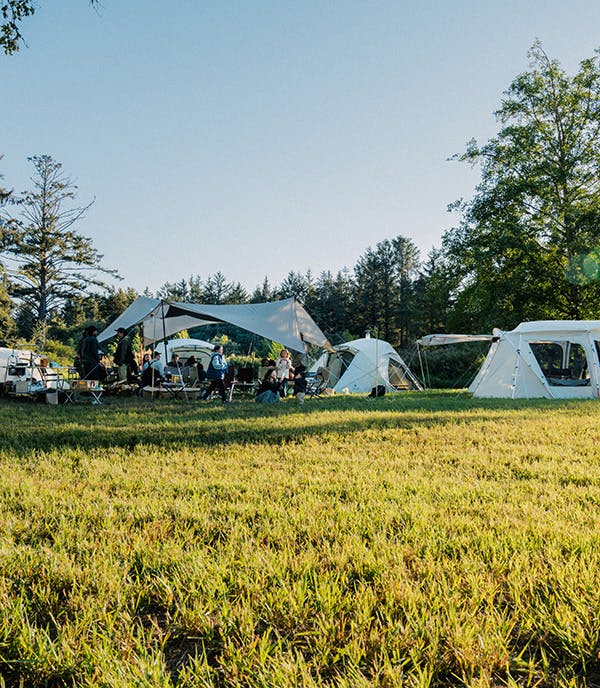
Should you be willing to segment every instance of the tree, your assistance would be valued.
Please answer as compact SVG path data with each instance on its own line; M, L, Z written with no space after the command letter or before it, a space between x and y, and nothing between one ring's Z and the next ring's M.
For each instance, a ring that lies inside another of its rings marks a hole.
M415 298L414 319L414 325L418 336L430 333L447 331L449 314L453 303L453 295L459 285L456 276L441 250L433 249L428 255L420 270L414 285Z
M37 8L37 4L32 0L4 0L0 6L0 11L2 19L2 24L0 24L0 46L6 55L14 54L20 50L21 45L24 41L23 36L20 30L20 22L25 18L34 14ZM97 8L99 7L99 0L89 0L90 5Z
M376 328L381 337L395 344L404 345L409 333L409 325L413 299L412 281L418 267L419 253L413 242L405 237L399 236L392 240L386 240L377 244L375 249L368 248L364 255L359 258L354 269L355 276L354 303L355 316L353 325L360 330Z
M275 290L272 288L267 276L265 276L264 280L261 286L255 288L250 298L250 303L258 303L269 302L276 299Z
M246 303L249 297L246 291L240 283L229 283L223 273L218 272L213 275L210 275L205 282L200 293L200 302L207 304L225 304Z
M280 299L286 299L295 296L302 301L304 301L311 286L308 279L299 272L291 270L284 279L278 289L277 292Z
M16 331L14 319L12 314L13 306L8 293L6 276L0 269L0 346L7 346L14 336Z
M61 171L62 166L47 155L30 157L36 173L32 180L34 188L19 195L13 203L19 212L16 216L5 210L6 240L1 248L2 255L10 282L10 292L18 301L20 311L30 319L30 329L39 324L47 325L58 313L59 309L69 299L77 295L86 294L91 287L108 288L97 274L102 273L118 277L117 272L100 266L102 257L93 246L92 240L77 233L72 227L84 217L91 204L84 207L68 207L75 196L75 186Z
M340 271L334 276L330 271L322 272L317 279L314 287L305 303L312 316L331 341L337 343L345 340L344 333L348 330L351 310L352 281L347 270Z
M444 251L462 279L455 311L463 313L464 324L475 328L497 326L510 327L525 319L597 317L600 293L597 249L600 244L600 64L598 54L582 62L574 77L567 75L557 62L549 59L538 41L529 52L530 69L512 82L496 115L501 127L498 134L481 147L473 140L459 159L481 166L481 180L471 201L454 205L462 214L460 226L447 233L443 241Z

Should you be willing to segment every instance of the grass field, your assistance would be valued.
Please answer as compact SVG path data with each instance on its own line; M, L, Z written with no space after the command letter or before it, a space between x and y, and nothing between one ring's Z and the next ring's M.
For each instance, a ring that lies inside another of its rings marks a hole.
M266 408L249 402L211 403L116 401L103 407L0 403L0 686L148 686L290 687L443 686L600 686L600 405L596 402L523 402L474 400L455 393L409 393L375 400L353 397L313 400L300 410L292 401Z

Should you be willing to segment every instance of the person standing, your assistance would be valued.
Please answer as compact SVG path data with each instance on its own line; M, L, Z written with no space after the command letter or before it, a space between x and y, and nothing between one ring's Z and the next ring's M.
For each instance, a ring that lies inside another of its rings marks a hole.
M285 398L287 394L287 390L291 372L293 372L293 369L289 351L284 349L280 352L280 356L276 364L276 368L277 378L280 385L280 391L282 398Z
M131 375L137 375L137 364L132 349L131 341L126 335L125 329L121 327L117 329L117 345L113 359L113 361L118 368L118 381L123 382L127 381Z
M225 374L228 369L228 365L223 354L223 347L220 345L216 345L213 350L210 362L206 372L207 379L211 381L202 398L208 400L213 391L218 391L223 402L227 402L226 395L226 391L224 382Z
M98 380L103 379L100 369L100 364L102 353L100 350L97 337L98 331L95 326L90 326L86 331L87 333L81 344L81 354L83 373L84 379Z

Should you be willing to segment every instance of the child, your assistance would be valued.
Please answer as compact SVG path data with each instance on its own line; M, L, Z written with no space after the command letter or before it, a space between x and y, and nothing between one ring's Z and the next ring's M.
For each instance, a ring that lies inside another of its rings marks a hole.
M276 369L277 379L280 385L282 398L285 398L290 377L290 373L294 370L291 363L289 350L284 349L280 352L280 356L276 364Z

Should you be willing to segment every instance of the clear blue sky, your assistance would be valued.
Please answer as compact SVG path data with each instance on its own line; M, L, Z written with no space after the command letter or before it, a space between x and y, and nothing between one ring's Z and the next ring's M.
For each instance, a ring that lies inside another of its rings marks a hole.
M197 274L204 278L218 270L252 290L267 275L276 284L292 269L304 272L351 267L368 246L400 234L412 238L424 256L457 219L445 211L449 202L472 195L479 175L465 164L446 160L472 137L484 141L498 130L493 114L512 79L527 68L527 51L538 37L548 53L571 72L600 45L600 3L593 0L476 0L406 2L402 0L251 0L229 2L105 0L98 14L83 0L39 0L39 10L21 26L29 46L13 57L0 56L1 110L0 170L5 185L18 191L30 187L28 155L51 154L79 187L79 205L96 199L79 228L105 256L104 263L125 277L121 284L141 291Z

